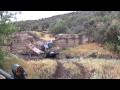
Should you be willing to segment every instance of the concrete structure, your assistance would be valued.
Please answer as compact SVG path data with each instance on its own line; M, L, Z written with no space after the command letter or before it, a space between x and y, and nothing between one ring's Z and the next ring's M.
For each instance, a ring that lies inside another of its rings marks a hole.
M87 35L83 35L73 34L59 34L55 36L55 43L56 45L61 47L72 46L83 44L88 43L88 39Z

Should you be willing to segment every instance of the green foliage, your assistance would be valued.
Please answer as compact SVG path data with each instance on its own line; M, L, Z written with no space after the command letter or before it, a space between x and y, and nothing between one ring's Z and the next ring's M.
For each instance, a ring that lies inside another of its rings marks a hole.
M11 19L14 15L14 13L12 12L11 12L4 11L0 12L1 17L0 20L0 34L7 35L5 36L9 35L14 32L18 30L18 28L14 26L12 22L11 23Z
M0 45L4 43L4 36L2 35L0 35Z
M4 68L4 64L3 60L0 60L0 68Z
M117 18L120 19L120 11L118 11L117 14Z
M107 41L117 44L119 44L118 36L120 36L120 24L119 23L117 24L111 25L106 32L107 37Z
M110 42L106 42L105 44L108 49L112 51L114 50L114 44Z
M17 28L15 27L10 23L1 23L0 26L0 34L9 35L14 32L17 31Z
M11 12L2 11L1 13L0 11L1 16L0 21L0 34L7 35L11 34L11 33L16 31L18 28L14 26L12 22L11 23L11 18L15 15Z
M17 31L18 29L19 28L15 27L11 21L11 19L15 14L12 12L4 11L0 11L0 45L3 45L4 44L6 39L7 39L8 35L10 35L12 33ZM4 57L8 56L8 53L4 51L1 49L0 50L0 60L3 59L4 59ZM1 62L0 62L0 64L3 64ZM1 65L0 65L0 66L1 66Z
M103 22L104 20L104 18L100 16L95 16L93 19L97 22Z
M3 57L9 56L9 54L1 49L0 50L0 60L3 59L5 58Z
M38 25L34 25L36 26L33 26L32 30L34 31L38 29Z
M116 45L113 46L115 51L116 49L117 51L119 44L120 46L120 39L119 41L118 36L120 36L120 24L119 26L120 20L120 12L118 11L79 11L75 12L67 14L55 16L52 17L39 20L31 20L16 22L15 24L18 26L20 26L22 31L25 30L32 30L30 29L37 27L34 25L38 25L38 27L40 31L47 30L51 33L53 34L66 33L75 34L73 33L80 34L84 34L84 32L90 37L94 39L95 41L96 42L105 44L106 42L111 43ZM114 22L118 21L117 22L117 23Z
M120 51L120 45L117 45L117 52L119 55Z
M118 23L113 25L112 24L109 26L105 33L105 37L106 39L105 38L106 45L110 50L118 54L120 53L120 37L119 39L120 33L120 24Z
M105 15L103 18L105 22L106 21L110 20L110 16Z
M112 25L113 24L111 24L106 31L106 40L108 48L114 52L118 54L120 53L120 40L119 35L120 37L120 24L118 23L116 23Z
M109 50L117 54L120 54L120 45L115 44L110 42L106 42L106 44L105 44Z
M88 20L89 18L90 17L82 16L84 17L79 17L76 19L76 23L81 24L83 24L83 22Z
M54 26L54 27L50 29L50 32L53 34L66 33L67 33L68 29L67 26L66 26L64 21L63 20L59 20Z
M49 28L49 24L44 22L43 24L42 22L42 31L44 31Z

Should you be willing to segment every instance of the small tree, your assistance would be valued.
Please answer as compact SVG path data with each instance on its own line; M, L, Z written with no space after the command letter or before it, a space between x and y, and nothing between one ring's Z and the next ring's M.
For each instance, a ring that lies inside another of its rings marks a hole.
M14 32L18 30L18 28L14 26L12 22L11 23L11 18L13 18L16 13L17 12L0 11L0 45L5 43L4 42L4 41L8 36L9 35ZM0 59L4 58L6 56L6 52L5 54L1 49L0 47Z
M115 24L110 26L107 31L106 34L106 38L107 36L106 41L106 42L114 44L113 45L113 51L119 54L120 52L120 38L119 40L120 32L120 24L119 23L117 24L118 23Z
M15 19L14 15L16 15L16 12L0 11L0 34L8 36L6 35L8 35L18 30L18 28L14 26L14 25L11 20L11 17L12 19L14 17Z

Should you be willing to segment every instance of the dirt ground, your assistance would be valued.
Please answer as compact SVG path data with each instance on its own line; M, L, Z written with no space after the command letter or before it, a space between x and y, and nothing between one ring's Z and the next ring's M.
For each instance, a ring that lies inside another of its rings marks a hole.
M64 64L58 61L57 62L58 66L57 66L55 74L54 73L53 78L60 79L65 79L63 78L69 79L73 79L71 78L78 79L89 79L91 77L90 72L86 69L88 68L86 68L81 64L75 63L77 62L72 62L72 64L75 64L79 69L77 70L80 70L80 73L72 75L71 74L69 69L64 69L66 68L62 65Z

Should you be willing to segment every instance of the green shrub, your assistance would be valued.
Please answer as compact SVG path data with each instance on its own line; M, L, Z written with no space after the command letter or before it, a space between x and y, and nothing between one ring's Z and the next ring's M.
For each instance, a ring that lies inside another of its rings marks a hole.
M0 70L2 68L3 69L4 68L4 64L3 60L0 60Z
M52 34L54 34L67 33L68 31L68 27L66 26L64 21L63 20L59 20L54 26L49 29Z
M115 53L120 54L120 45L114 44L110 42L106 42L105 44L108 49Z
M120 45L117 45L117 52L119 55L120 51Z
M0 68L2 68L3 70L4 66L4 60L3 62L4 57L9 56L7 52L3 51L4 50L0 49Z
M5 58L3 57L9 56L9 54L1 49L0 50L0 60L3 59Z
M112 51L114 50L114 44L109 42L106 42L105 44L108 49Z
M106 15L103 17L104 21L106 21L110 20L110 16Z

